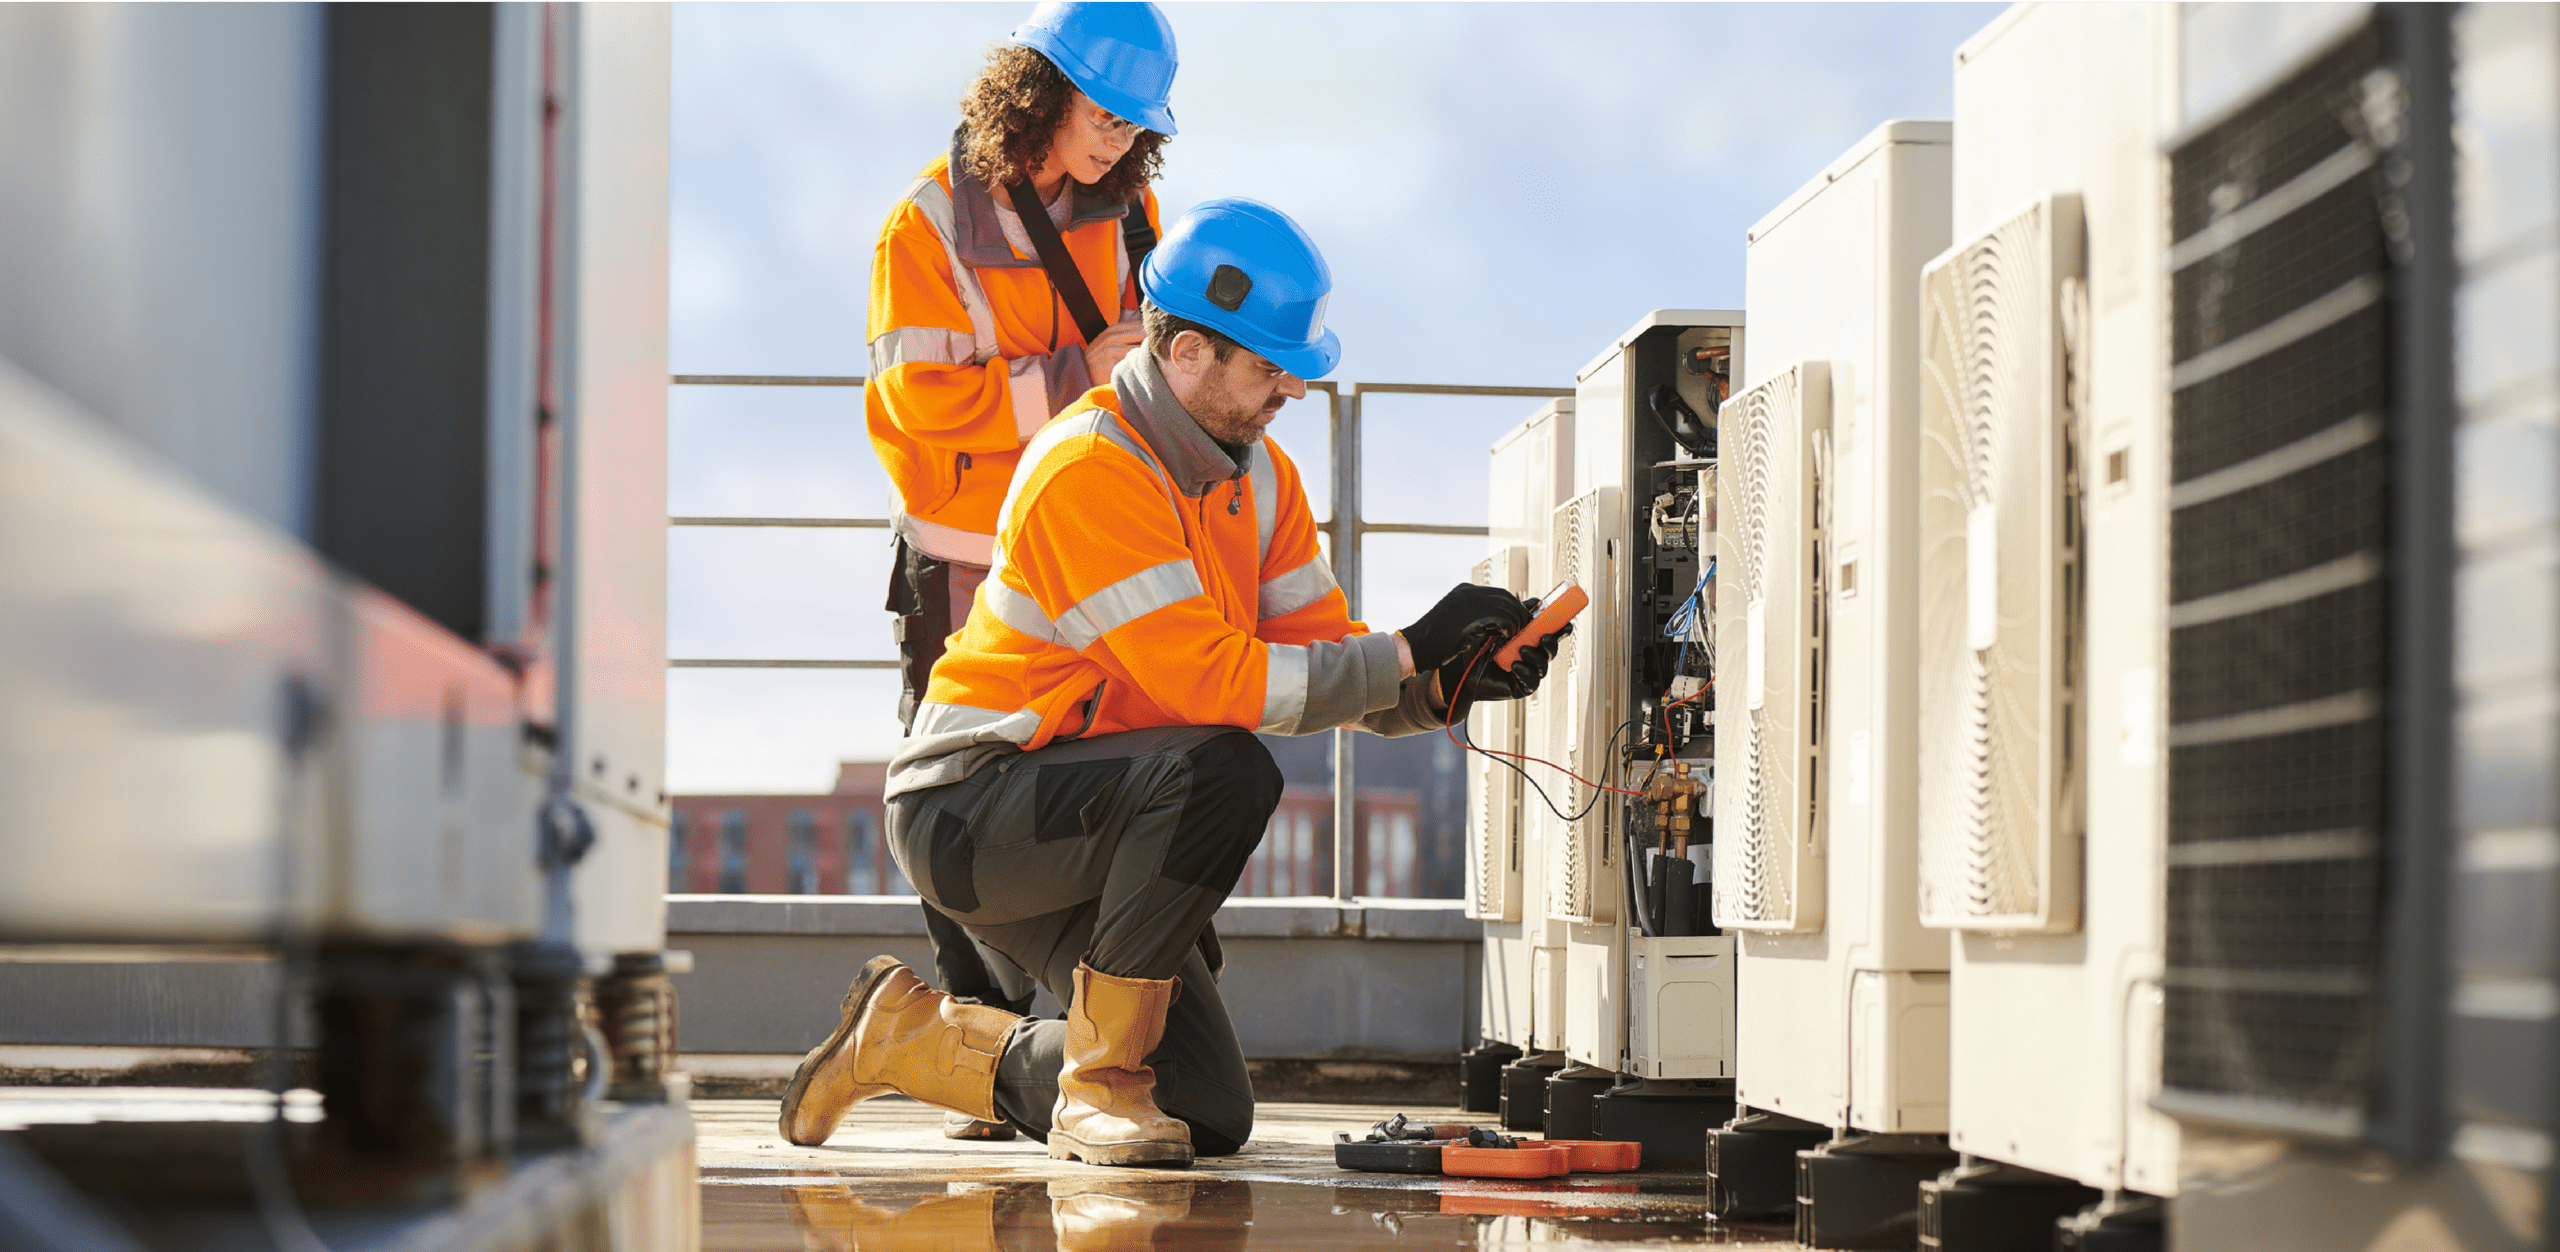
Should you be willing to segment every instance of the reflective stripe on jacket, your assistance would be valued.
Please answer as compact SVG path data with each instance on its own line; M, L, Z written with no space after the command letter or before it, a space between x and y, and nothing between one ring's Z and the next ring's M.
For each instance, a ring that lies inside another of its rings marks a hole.
M888 774L890 796L958 780L996 755L1071 738L1167 725L1227 725L1279 734L1301 734L1357 723L1384 735L1438 729L1427 680L1400 680L1393 637L1355 622L1318 546L1315 526L1296 467L1267 437L1236 463L1175 401L1152 357L1141 349L1122 361L1109 387L1094 389L1032 439L1003 507L1000 543L967 622L952 638Z
M940 559L988 564L1001 500L1025 439L1090 388L1080 327L1058 298L1036 256L1025 256L1005 240L989 188L946 153L929 162L885 221L875 250L869 304L869 371L865 387L866 418L873 446L891 482L893 529ZM1127 207L1076 188L1063 238L1098 305L1122 313L1140 307L1121 229ZM1143 196L1151 225L1158 210L1151 190Z

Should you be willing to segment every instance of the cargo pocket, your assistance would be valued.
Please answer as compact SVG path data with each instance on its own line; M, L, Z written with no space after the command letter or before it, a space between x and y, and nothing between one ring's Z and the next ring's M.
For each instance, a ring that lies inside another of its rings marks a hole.
M1058 764L1040 767L1036 782L1034 842L1044 842L1089 836L1116 794L1117 785L1131 764L1128 758Z

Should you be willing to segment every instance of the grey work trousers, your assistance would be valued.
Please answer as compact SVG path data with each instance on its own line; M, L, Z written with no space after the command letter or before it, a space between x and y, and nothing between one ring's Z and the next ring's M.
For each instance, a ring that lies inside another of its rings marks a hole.
M1063 1005L1073 1005L1073 972L1080 960L1114 977L1182 980L1159 1047L1146 1059L1157 1075L1157 1106L1190 1126L1199 1155L1232 1154L1251 1136L1253 1099L1242 1051L1200 944L1211 917L1232 890L1278 804L1283 780L1267 749L1250 734L1230 727L1174 727L1096 737L997 759L959 782L891 799L887 837L894 857L928 902L964 926L971 937L1035 977ZM997 1075L996 1104L1009 1120L1045 1141L1064 1053L1066 1022L1024 1020L1009 1034Z
M895 630L900 652L901 691L898 712L902 729L911 726L917 706L924 697L934 665L944 653L948 636L964 624L973 606L974 594L989 572L989 567L937 559L901 538L896 541L886 608L896 615ZM953 996L1020 1014L1028 1011L1033 994L1027 974L1007 987L999 971L991 969L960 926L927 903L921 908L942 989Z

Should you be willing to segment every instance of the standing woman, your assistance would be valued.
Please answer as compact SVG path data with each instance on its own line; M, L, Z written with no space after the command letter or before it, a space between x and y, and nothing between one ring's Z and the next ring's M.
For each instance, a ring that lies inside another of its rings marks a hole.
M962 120L948 153L932 159L889 214L875 249L869 307L868 430L891 485L896 555L888 595L901 653L900 723L908 726L948 635L963 622L991 563L998 514L1023 445L1053 416L1103 380L1142 339L1136 273L1160 220L1150 185L1175 127L1168 103L1178 57L1170 25L1152 4L1060 2L1043 3L994 51L962 100ZM927 904L924 909L939 974L948 993L1021 1013L1035 990L1020 970L993 974L964 930ZM953 1138L1013 1138L1012 1128L951 1114L944 1133Z

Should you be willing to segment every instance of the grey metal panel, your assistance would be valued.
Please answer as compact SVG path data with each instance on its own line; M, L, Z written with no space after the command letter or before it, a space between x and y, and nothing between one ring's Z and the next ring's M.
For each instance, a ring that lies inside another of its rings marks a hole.
M318 216L322 8L311 5L15 5L0 7L0 203L0 354L165 455L222 500L281 530L305 535Z
M664 4L573 6L562 11L560 35L574 52L567 74L566 174L558 208L573 234L563 295L564 453L570 478L562 505L567 566L558 579L562 712L561 764L595 825L597 840L571 881L576 943L589 954L655 950L663 940L667 812L664 775L665 609L665 468L668 292L669 10Z
M532 937L541 921L534 818L542 781L523 761L513 680L490 657L391 597L361 585L346 587L339 596L342 689L331 747L331 795L326 922L332 929L381 937L493 942Z
M488 657L380 593L333 578L304 547L212 498L153 455L0 362L0 655L0 916L17 936L210 940L266 937L285 918L376 936L501 940L529 933L534 915L530 780L520 764L512 682Z
M262 960L125 964L82 962L0 964L0 1043L25 1044L263 1048L272 1041L277 987L274 962ZM314 1037L307 1013L297 1011L290 1020L291 1043L307 1046Z
M319 387L314 442L312 543L329 559L469 640L484 637L488 583L488 385L493 5L333 5L326 26L328 69Z
M485 640L493 646L537 647L534 593L537 516L540 294L541 289L544 93L546 13L540 4L500 3L494 6L489 154L487 414L487 572Z
M18 937L252 938L263 934L290 898L306 917L321 885L309 865L318 837L320 770L307 755L298 768L281 744L295 704L314 711L327 700L327 582L318 561L288 537L239 515L154 455L0 360L0 628L0 926Z

